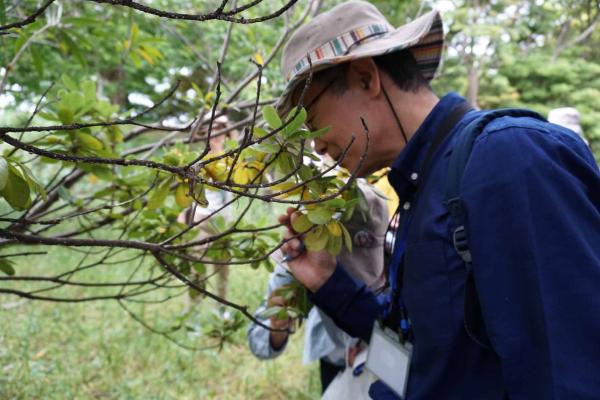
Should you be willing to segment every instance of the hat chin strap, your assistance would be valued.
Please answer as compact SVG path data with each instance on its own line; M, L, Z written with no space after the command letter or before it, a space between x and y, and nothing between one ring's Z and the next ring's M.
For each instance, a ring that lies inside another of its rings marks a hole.
M384 87L383 83L381 83L381 87L387 102L391 110L397 124L405 141L405 145L406 145L408 141L406 136L405 131L402 125L394 107L387 92Z

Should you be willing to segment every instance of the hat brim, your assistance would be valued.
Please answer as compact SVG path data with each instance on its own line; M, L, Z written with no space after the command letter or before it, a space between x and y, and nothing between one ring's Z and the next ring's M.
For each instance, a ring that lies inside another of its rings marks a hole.
M409 23L385 34L375 37L368 41L358 44L345 55L324 58L319 60L311 60L312 69L309 65L291 78L275 106L280 115L286 115L292 107L291 100L292 94L299 84L305 81L310 74L329 68L342 63L358 59L377 56L407 49L412 52L423 75L428 80L433 79L440 63L443 46L443 25L439 11L432 11Z

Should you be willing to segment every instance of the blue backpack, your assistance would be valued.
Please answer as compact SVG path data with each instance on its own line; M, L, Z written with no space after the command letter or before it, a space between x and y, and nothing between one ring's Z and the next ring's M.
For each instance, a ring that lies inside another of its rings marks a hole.
M484 112L456 134L458 136L450 158L446 180L445 197L445 204L451 216L454 248L464 262L467 272L467 278L465 284L464 323L467 334L477 343L487 349L492 349L484 323L474 279L471 253L469 246L468 235L465 217L465 210L460 195L460 184L476 138L492 120L505 116L516 117L530 117L545 121L541 115L532 111L520 109L499 109Z

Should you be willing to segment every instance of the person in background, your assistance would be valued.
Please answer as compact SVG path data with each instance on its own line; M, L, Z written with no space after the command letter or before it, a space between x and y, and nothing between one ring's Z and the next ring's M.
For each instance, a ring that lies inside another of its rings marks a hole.
M580 122L581 116L577 109L572 107L553 108L548 114L548 122L550 122L562 126L571 130L581 137L581 138L589 147L589 141L585 138Z
M177 222L188 225L207 219L194 228L198 234L197 239L200 240L218 233L218 229L213 225L214 221L211 219L221 216L228 222L231 218L231 207L221 208L232 199L231 193L224 190L212 190L210 187L205 193L206 198L208 205L204 207L193 205L180 213ZM217 295L222 298L226 298L229 278L229 266L225 265L215 264L213 269L218 278L216 287ZM217 154L225 150L225 142L229 139L237 140L238 132L234 130L226 134L222 134L211 137L210 142L210 154ZM213 128L215 131L224 130L230 126L230 120L225 116L220 116L213 121ZM204 274L194 271L192 278L196 283L201 283L208 275L206 270ZM193 304L198 304L203 297L199 296L191 297L193 292L190 291L190 297L186 306L188 308ZM206 250L206 245L194 250L201 257Z
M362 183L359 186L370 209L364 210L357 209L346 226L353 238L353 251L343 248L338 258L349 274L374 290L380 290L384 284L383 276L384 258L383 240L388 222L388 214L385 197L370 185ZM305 323L304 364L319 360L320 377L323 392L327 389L328 385L344 368L349 354L349 365L353 366L352 357L366 346L337 327L329 317L316 307L312 307ZM279 261L270 277L264 301L254 315L270 327L278 329L289 329L295 321L276 318L262 318L261 314L269 307L286 304L277 291L293 282L294 278ZM288 339L289 333L270 331L253 322L248 331L248 339L251 352L258 358L267 360L279 356L285 349Z

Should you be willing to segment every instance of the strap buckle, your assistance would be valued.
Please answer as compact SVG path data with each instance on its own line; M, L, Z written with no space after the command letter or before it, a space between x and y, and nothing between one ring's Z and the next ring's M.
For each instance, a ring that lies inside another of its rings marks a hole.
M460 225L454 230L453 235L453 244L456 251L458 253L465 263L469 264L472 262L472 258L464 225Z

